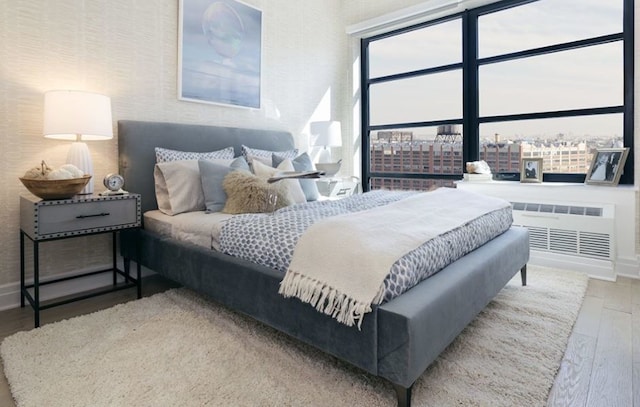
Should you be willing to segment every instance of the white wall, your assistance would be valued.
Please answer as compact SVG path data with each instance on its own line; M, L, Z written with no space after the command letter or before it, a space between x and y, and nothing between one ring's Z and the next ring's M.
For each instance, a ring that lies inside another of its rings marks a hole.
M115 0L0 1L0 141L0 183L3 188L0 197L0 219L4 232L0 240L0 294L15 291L19 277L19 195L27 190L17 180L27 169L36 165L43 159L54 166L64 163L69 143L42 138L43 92L50 89L75 89L99 92L111 96L114 125L120 119L151 120L289 130L296 136L299 147L307 149L308 122L317 119L340 119L341 99L347 84L348 49L340 0L244 0L248 4L263 10L263 109L253 110L178 101L177 96L177 56L178 0L146 1ZM81 268L92 269L109 263L109 236L95 236L41 244L41 272L44 276ZM94 162L97 191L104 175L117 170L117 137L109 141L89 143ZM277 107L280 117L271 114Z

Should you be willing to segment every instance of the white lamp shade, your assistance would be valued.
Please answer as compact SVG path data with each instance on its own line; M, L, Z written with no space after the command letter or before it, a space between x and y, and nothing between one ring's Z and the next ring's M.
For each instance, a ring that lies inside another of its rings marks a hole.
M44 96L44 112L43 133L46 138L73 140L104 140L113 138L113 133L110 98L100 94L82 91L62 90L47 91Z
M316 136L313 144L316 146L333 147L337 147L342 145L341 124L337 121L319 121L310 123L310 130L312 135Z

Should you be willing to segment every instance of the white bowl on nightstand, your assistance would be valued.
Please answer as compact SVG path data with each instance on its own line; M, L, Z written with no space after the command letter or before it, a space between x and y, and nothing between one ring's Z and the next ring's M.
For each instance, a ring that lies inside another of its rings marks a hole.
M336 162L334 163L316 163L316 169L319 171L323 171L325 176L330 177L334 175L339 171L341 166L341 162Z

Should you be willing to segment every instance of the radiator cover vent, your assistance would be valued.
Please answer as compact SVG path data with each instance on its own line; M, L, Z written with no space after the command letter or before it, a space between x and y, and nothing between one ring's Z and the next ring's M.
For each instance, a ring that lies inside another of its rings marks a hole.
M602 207L591 207L576 205L543 204L539 203L511 202L512 206L514 210L533 212L548 213L567 214L581 216L590 216L601 217L604 215L604 211Z
M530 234L530 248L534 250L545 251L576 256L609 260L614 258L614 205L604 205L600 207L567 204L561 204L526 202L512 202L514 225L528 227Z

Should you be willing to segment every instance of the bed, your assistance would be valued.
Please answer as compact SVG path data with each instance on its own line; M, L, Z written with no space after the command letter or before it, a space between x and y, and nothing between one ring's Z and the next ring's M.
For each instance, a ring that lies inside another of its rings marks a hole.
M423 372L519 270L522 276L522 283L526 285L526 265L529 258L529 237L526 229L513 227L457 260L402 294L379 305L374 305L358 327L343 324L295 298L287 298L278 293L283 274L277 270L217 251L187 240L178 240L143 225L143 229L121 232L120 249L127 269L132 261L266 324L392 383L400 406L410 406L412 385ZM157 210L154 182L155 147L184 151L213 151L233 146L237 156L243 145L263 150L283 151L295 148L291 133L277 131L169 123L122 120L118 122L119 172L125 177L125 190L141 194L143 212Z

